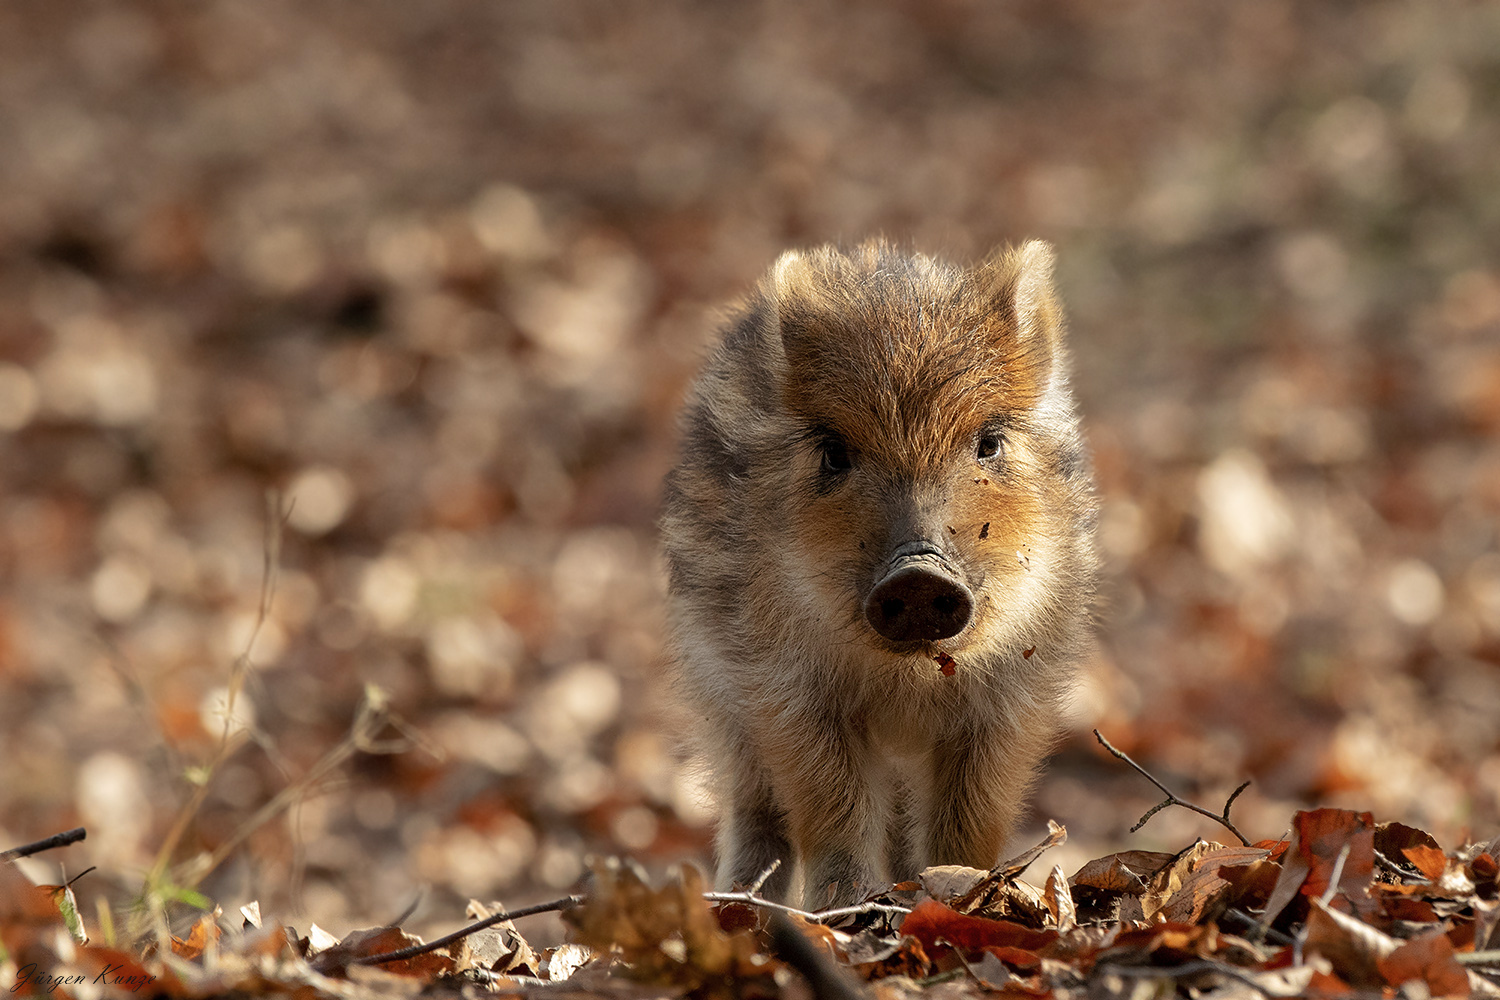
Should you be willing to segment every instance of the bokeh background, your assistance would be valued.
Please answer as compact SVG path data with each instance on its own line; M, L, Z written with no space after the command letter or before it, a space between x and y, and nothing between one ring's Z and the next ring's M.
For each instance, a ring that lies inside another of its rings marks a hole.
M1075 861L1123 847L1176 847L1213 826L1180 810L1126 833L1155 793L1091 743L1091 726L1211 809L1247 777L1234 818L1253 838L1278 836L1299 804L1347 805L1426 827L1449 846L1500 821L1500 5L1456 0L1302 3L1285 0L925 0L209 2L10 0L0 12L0 847L86 823L90 837L38 867L101 865L80 892L125 902L165 844L179 864L219 853L201 888L227 910L253 899L285 921L343 930L393 918L422 892L414 929L451 927L469 895L526 904L566 890L591 852L626 853L654 866L707 851L706 812L661 706L662 584L653 526L661 476L673 463L675 410L724 302L747 287L783 247L883 234L954 259L1032 235L1057 243L1081 399L1104 493L1101 641L1035 812L1067 824ZM399 717L373 746L340 756L371 685ZM266 564L278 567L268 613L260 615ZM223 705L238 690L227 754Z

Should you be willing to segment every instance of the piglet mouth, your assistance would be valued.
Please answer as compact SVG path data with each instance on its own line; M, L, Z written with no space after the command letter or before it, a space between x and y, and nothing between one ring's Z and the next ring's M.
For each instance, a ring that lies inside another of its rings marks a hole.
M913 541L899 546L881 569L879 577L864 603L864 614L871 627L885 639L901 644L935 642L951 638L963 631L972 619L975 605L973 593L936 546L928 541Z

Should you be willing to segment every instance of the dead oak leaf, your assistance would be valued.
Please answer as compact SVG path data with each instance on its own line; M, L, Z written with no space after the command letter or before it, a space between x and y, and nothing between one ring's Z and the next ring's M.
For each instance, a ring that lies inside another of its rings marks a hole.
M1053 926L1062 933L1070 932L1077 924L1077 912L1068 881L1060 865L1054 865L1048 877L1043 890L1043 900L1047 908Z
M1308 955L1320 955L1329 962L1333 970L1342 979L1353 986L1366 988L1380 985L1382 981L1378 969L1378 962L1395 950L1399 943L1389 935L1349 914L1324 906L1320 900L1314 899L1304 927L1304 949Z

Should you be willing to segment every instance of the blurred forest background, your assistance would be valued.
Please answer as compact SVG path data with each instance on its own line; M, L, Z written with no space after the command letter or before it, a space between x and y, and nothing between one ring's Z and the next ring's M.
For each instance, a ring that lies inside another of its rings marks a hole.
M1120 846L1176 848L1213 825L1179 810L1126 833L1156 794L1092 744L1091 726L1211 809L1250 777L1234 818L1253 837L1278 837L1297 804L1349 805L1426 827L1452 848L1465 833L1493 836L1500 813L1500 4L1440 0L1298 3L1287 0L938 0L210 2L10 0L0 17L0 848L85 823L88 841L38 860L42 874L101 865L79 891L125 899L162 850L227 911L254 898L284 921L344 929L392 919L425 888L413 929L452 926L469 895L521 905L561 894L592 852L626 853L653 865L707 854L706 814L661 706L662 579L653 528L661 477L674 460L676 408L723 304L788 247L883 234L958 260L1031 235L1057 243L1081 397L1104 495L1102 640L1034 812L1067 825L1078 861ZM379 731L401 753L344 752L371 684L407 727ZM226 691L240 686L228 754L222 754ZM278 565L270 607L257 631L267 561ZM278 533L268 491L291 505Z

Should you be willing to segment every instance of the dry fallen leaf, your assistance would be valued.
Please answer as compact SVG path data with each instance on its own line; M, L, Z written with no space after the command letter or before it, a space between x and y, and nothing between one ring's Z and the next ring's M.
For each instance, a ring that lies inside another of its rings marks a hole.
M1060 932L1065 933L1072 930L1077 925L1077 913L1068 881L1060 865L1054 865L1047 879L1043 894L1045 903L1052 919L1053 926Z
M1424 983L1432 997L1468 996L1470 992L1468 973L1455 959L1453 946L1446 935L1439 929L1402 943L1377 961L1378 970L1387 985L1400 987L1414 980Z
M1304 950L1310 954L1321 955L1330 961L1333 970L1345 981L1353 985L1367 987L1381 982L1377 963L1398 946L1398 942L1385 933L1353 916L1326 906L1319 899L1314 899L1305 926Z
M656 983L693 984L724 977L752 979L770 976L776 964L766 956L758 938L749 932L725 933L711 905L703 898L704 882L696 868L685 865L660 889L651 888L643 874L632 865L608 858L595 864L593 888L581 906L564 913L564 921L573 928L577 942L600 952L616 952L639 978Z
M1049 818L1047 836L1037 844L1018 855L1000 863L952 905L961 912L972 912L984 909L995 896L999 887L1014 879L1045 851L1065 843L1067 839L1067 829Z
M1229 899L1237 890L1237 886L1222 874L1224 869L1243 868L1264 860L1268 855L1267 850L1250 847L1228 847L1210 842L1201 841L1156 875L1149 891L1140 896L1144 919L1151 920L1159 918L1174 922L1195 923L1216 917L1227 907Z
M1333 906L1351 909L1362 916L1374 915L1380 904L1367 893L1374 874L1374 828L1371 814L1332 809L1296 812L1293 818L1293 837L1282 859L1282 871L1265 909L1263 921L1269 925L1296 897L1319 899L1325 892L1346 848Z
M399 950L421 944L421 939L407 934L396 926L358 930L349 933L336 944L314 955L309 961L312 968L321 973L332 976L345 975L358 960ZM376 968L395 975L417 977L426 977L453 972L456 968L455 960L444 948L409 958L380 963Z
M952 946L974 951L988 950L1009 963L1034 968L1039 959L1035 952L1057 940L1057 931L1032 929L1013 922L996 920L968 915L932 900L925 900L917 905L902 923L900 930L921 942L926 952L936 958Z

